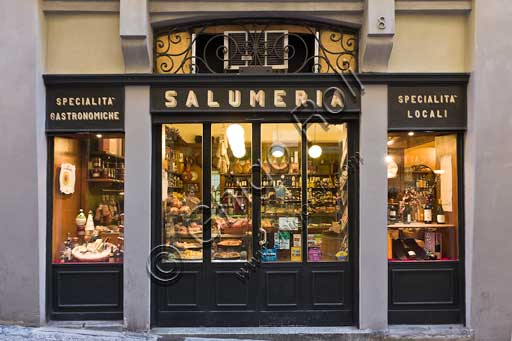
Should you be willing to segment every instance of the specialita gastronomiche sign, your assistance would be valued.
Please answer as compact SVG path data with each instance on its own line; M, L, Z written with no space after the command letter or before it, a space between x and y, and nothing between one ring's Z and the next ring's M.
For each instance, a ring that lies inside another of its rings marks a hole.
M75 86L73 87L47 87L46 98L46 130L50 132L97 131L108 131L119 132L124 131L124 87L120 86L98 87Z

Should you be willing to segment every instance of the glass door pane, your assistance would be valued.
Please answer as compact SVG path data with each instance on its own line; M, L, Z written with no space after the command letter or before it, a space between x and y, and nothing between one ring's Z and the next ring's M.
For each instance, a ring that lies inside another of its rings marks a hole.
M212 124L211 128L212 136L212 148L211 155L212 159L211 188L212 218L212 262L235 261L247 261L252 255L252 155L251 151L252 145L252 129L251 124L223 123L221 124Z
M301 180L301 125L293 123L280 123L276 124L261 124L261 157L262 161L261 198L261 227L265 232L262 237L263 241L261 260L265 262L302 262L302 238L301 233L302 229L301 216L302 209Z
M314 123L307 126L308 153L307 158L307 184L308 218L307 238L308 252L308 261L313 262L348 261L348 153L347 124L334 124Z
M202 124L165 124L162 129L162 187L163 243L172 247L175 252L170 252L170 257L187 262L202 262L202 235L203 231L202 212L202 178L203 174L202 167Z

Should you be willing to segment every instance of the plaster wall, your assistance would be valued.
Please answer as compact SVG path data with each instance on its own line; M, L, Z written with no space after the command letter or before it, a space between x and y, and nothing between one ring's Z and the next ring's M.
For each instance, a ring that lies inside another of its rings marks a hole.
M512 331L512 301L510 261L512 257L512 250L510 246L512 213L511 207L512 199L512 119L510 112L510 95L512 91L512 48L510 19L512 15L512 4L507 0L484 1L478 0L474 4L474 64L468 93L469 105L469 127L466 139L466 223L471 253L471 285L468 297L471 303L470 310L470 326L476 331L476 340L510 340Z
M38 189L44 187L46 175L44 170L39 167L45 163L40 154L39 143L46 144L40 138L41 125L40 114L44 107L41 73L41 42L44 38L40 25L39 0L5 0L0 2L0 40L2 44L2 57L0 61L0 73L2 77L0 84L1 99L0 104L0 189L0 230L2 234L0 241L0 321L12 321L25 324L39 324L43 307L44 286L40 280L41 269L41 247L45 246L45 234L40 235L40 219L46 217L39 212L45 210L45 201L40 201Z
M387 72L467 72L469 67L468 54L471 48L468 41L468 15L439 15L417 14L402 14L396 16L394 41Z
M113 73L124 73L124 63L121 46L119 14L111 14L104 13L100 14L46 14L47 38L46 73L55 74L90 74Z

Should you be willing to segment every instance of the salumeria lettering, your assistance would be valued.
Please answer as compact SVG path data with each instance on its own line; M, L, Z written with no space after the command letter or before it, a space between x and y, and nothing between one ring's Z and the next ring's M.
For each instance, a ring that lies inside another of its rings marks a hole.
M301 89L293 90L276 89L271 91L273 96L273 100L267 101L267 92L262 89L253 89L248 91L249 102L249 106L253 108L263 108L267 105L277 108L287 108L286 98L291 95L294 100L293 106L299 106L307 102L309 98L307 92ZM182 99L178 99L178 92L175 90L166 90L164 94L166 108L176 108L179 104L179 100L184 101L185 107L190 108L200 108L198 97L195 90L186 90L186 98ZM242 94L240 90L236 90L230 89L227 94L227 102L230 107L235 108L241 107L242 103ZM206 106L210 108L219 108L220 104L213 90L207 90ZM330 97L330 106L334 108L336 107L343 108L345 104L341 95L337 92L333 92L332 97ZM322 107L325 93L321 90L315 90L312 99L318 107Z

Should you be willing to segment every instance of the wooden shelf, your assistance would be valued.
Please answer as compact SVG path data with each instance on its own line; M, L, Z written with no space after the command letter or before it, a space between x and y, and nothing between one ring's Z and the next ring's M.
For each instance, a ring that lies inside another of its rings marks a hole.
M123 184L124 182L124 180L115 179L103 178L89 178L88 181L94 183L116 183Z
M92 152L89 154L93 157L109 157L121 160L124 160L124 156L111 153L100 151L95 151L97 152Z
M453 224L441 224L433 223L429 224L414 222L409 224L399 223L388 225L388 228L396 228L394 229L403 228L448 228L455 227L455 225Z

